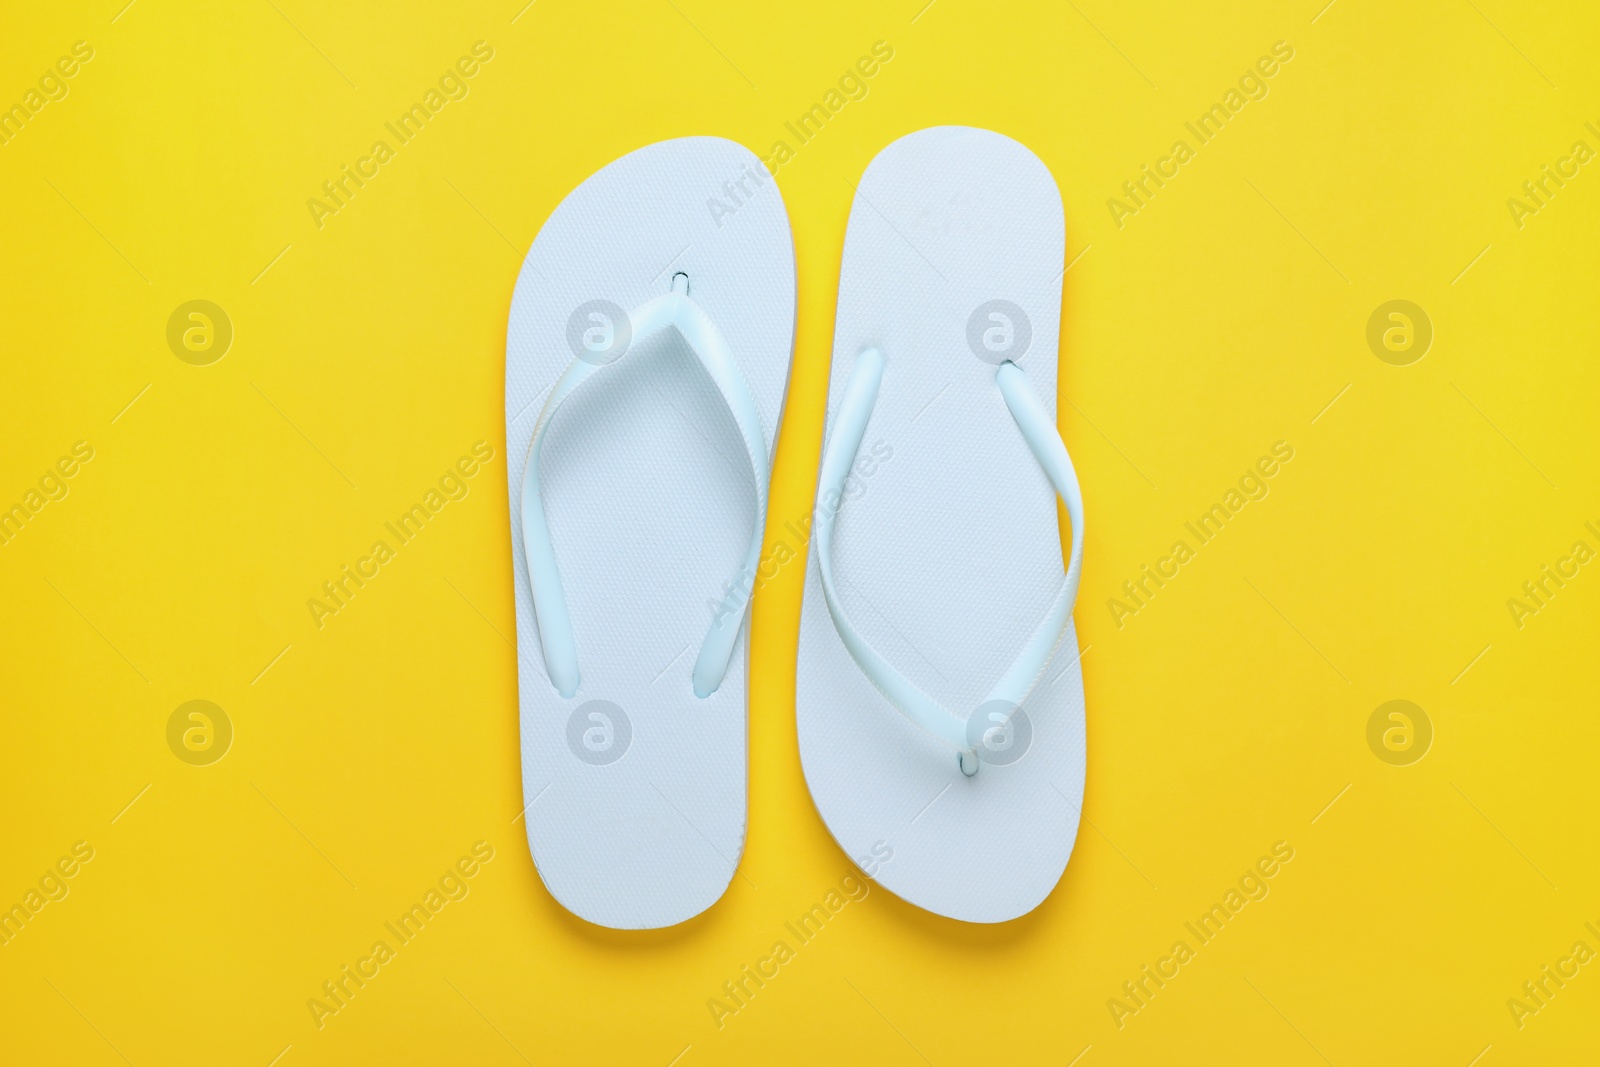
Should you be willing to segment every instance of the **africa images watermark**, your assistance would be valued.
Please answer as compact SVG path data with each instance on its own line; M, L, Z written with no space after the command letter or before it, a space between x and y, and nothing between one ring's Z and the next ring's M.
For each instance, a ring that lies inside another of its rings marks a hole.
M407 145L451 102L464 100L470 92L469 80L494 58L494 48L481 39L471 46L470 55L463 55L437 79L437 87L430 86L422 96L394 120L383 125L400 147ZM353 165L343 164L335 177L323 183L322 197L307 198L306 205L317 230L324 229L326 217L337 214L350 203L367 182L377 178L383 165L395 159L399 150L382 137L374 141L368 155L358 157Z
M785 122L785 128L796 140L799 148L809 144L850 102L864 100L870 92L869 82L894 56L894 48L881 39L873 45L872 54L861 56L823 95L821 102L815 103L794 122ZM766 177L746 167L722 184L717 195L707 198L706 205L713 223L721 230L726 218L736 213L767 185ZM761 159L768 176L775 177L783 165L795 158L798 148L789 144L787 140L774 141L768 156Z
M37 881L37 887L31 887L7 910L0 913L0 946L8 946L29 923L36 921L39 915L48 904L64 900L70 892L70 880L78 874L82 867L94 859L95 850L89 843L81 840L74 843L69 854L62 855L43 874Z
M895 50L889 42L880 39L871 46L871 55L863 55L839 77L835 86L829 88L818 102L814 103L795 120L783 125L796 142L792 147L786 139L775 140L763 161L770 175L776 176L782 167L796 157L798 150L808 144L853 101L865 100L870 90L868 81L895 57Z
M894 454L891 446L880 438L858 456L846 477L841 491L830 490L817 500L815 507L801 519L798 525L792 520L786 520L784 526L802 547L809 542L814 521L819 514L836 515L846 500L858 500L866 491L866 483ZM781 537L760 559L754 571L746 571L724 585L723 597L719 600L708 600L707 605L718 624L726 616L740 611L755 592L777 577L784 566L798 555Z
M64 500L70 492L69 480L75 477L85 464L93 460L95 453L93 446L86 441L80 440L73 444L69 454L63 454L38 478L36 487L30 486L22 495L19 501L0 511L0 546L8 546L22 531L49 503Z
M865 880L850 872L840 878L837 888L831 886L821 900L797 918L784 924L784 928L800 948L809 943L851 903L865 900L871 891L871 880L882 866L893 859L894 849L881 839L873 844L870 856L857 857L856 863L867 876ZM721 996L708 997L706 1006L718 1030L723 1029L727 1021L749 1006L757 994L781 973L781 968L796 957L798 949L783 937L774 942L769 952L756 960L754 965L744 964L735 977L723 983Z
M470 883L495 856L495 849L486 840L473 843L470 855L463 855L430 885L419 903L415 903L395 920L382 924L395 941L392 946L386 938L376 939L368 954L357 958L354 964L344 964L331 980L324 981L320 995L307 998L306 1005L318 1030L324 1029L327 1018L336 1015L349 1006L357 994L380 975L383 968L397 958L399 949L411 943L450 903L464 900L470 892Z
M1596 552L1586 541L1579 539L1573 543L1567 555L1556 558L1553 564L1541 564L1539 575L1523 582L1521 596L1507 598L1506 605L1517 630L1523 629L1527 618L1537 615L1573 580L1579 576L1584 565L1596 558ZM1586 522L1584 527L1599 540L1600 531L1593 522Z
M471 446L471 455L463 455L437 480L437 487L429 487L420 500L384 526L393 537L397 547L393 547L384 539L375 540L368 554L357 558L353 564L343 564L335 577L322 583L322 596L308 597L306 604L315 628L324 629L326 618L340 613L369 582L381 574L383 567L397 557L398 551L416 539L430 521L435 520L449 503L464 500L470 493L470 481L495 455L494 448L481 439Z
M39 77L35 87L29 87L17 102L0 112L0 146L9 145L50 103L65 100L71 90L68 81L79 73L81 66L91 61L96 53L88 42L79 40L71 46L70 54L63 55Z
M1537 1015L1572 980L1579 976L1582 968L1596 957L1595 950L1585 941L1579 940L1574 942L1568 955L1557 959L1554 965L1544 964L1536 977L1523 983L1521 994L1507 999L1506 1006L1517 1029L1524 1029L1528 1018ZM1585 928L1599 939L1600 931L1593 922L1585 922Z
M1175 940L1168 954L1158 958L1154 965L1144 964L1135 977L1122 983L1122 995L1108 998L1106 1005L1118 1029L1124 1029L1127 1020L1144 1010L1162 989L1181 973L1181 969L1197 958L1199 949L1211 943L1250 903L1264 900L1270 893L1269 882L1295 857L1295 850L1288 842L1280 840L1273 844L1270 853L1257 859L1225 894L1195 921L1183 923L1186 929L1197 942L1192 948L1184 939Z
M722 228L726 218L737 213L741 208L752 200L756 192L764 188L769 182L769 178L761 173L765 168L752 169L747 165L736 175L722 184L717 195L707 198L706 205L712 221L718 229Z
M1143 611L1165 585L1179 575L1183 566L1197 557L1199 548L1209 544L1219 535L1230 521L1235 521L1249 502L1265 500L1270 492L1269 481L1295 457L1295 449L1287 442L1281 440L1273 444L1270 454L1259 457L1224 495L1196 520L1183 525L1196 540L1197 548L1182 539L1175 541L1168 554L1141 566L1140 574L1122 584L1123 597L1114 596L1107 599L1107 607L1119 630L1125 626L1126 619Z
M1143 164L1137 177L1123 183L1122 189L1125 199L1114 196L1107 199L1107 207L1119 231L1125 227L1127 217L1138 214L1167 183L1179 175L1183 166L1197 157L1198 149L1210 143L1251 102L1265 99L1271 90L1267 82L1294 58L1295 51L1288 42L1279 40L1273 44L1269 55L1263 55L1237 80L1237 87L1230 87L1219 102L1212 105L1194 121L1183 124L1196 141L1196 147L1181 137L1173 143L1168 154L1160 157L1153 164Z
M1513 223L1519 231L1526 225L1526 219L1537 214L1571 181L1580 175L1582 167L1596 157L1595 151L1585 140L1575 140L1566 155L1557 158L1553 164L1543 164L1538 175L1522 183L1522 195L1508 198L1506 204ZM1591 121L1584 124L1586 129L1600 139L1600 129Z

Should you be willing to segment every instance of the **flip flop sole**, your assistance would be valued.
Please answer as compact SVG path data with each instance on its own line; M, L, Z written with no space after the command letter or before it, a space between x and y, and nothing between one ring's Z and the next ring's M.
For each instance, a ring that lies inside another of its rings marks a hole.
M670 330L633 343L568 399L544 436L540 472L551 541L566 597L582 680L573 698L562 698L548 678L528 581L522 532L521 483L533 429L550 388L584 346L584 333L597 321L625 322L626 313L669 291L675 273L687 274L692 297L724 335L756 402L769 449L777 436L790 365L795 318L795 264L787 214L776 186L751 151L721 138L695 137L662 142L636 151L600 169L565 198L542 227L519 274L507 329L506 414L525 815L531 853L545 886L566 909L595 924L626 929L665 927L691 918L719 899L737 869L746 828L748 634L741 634L722 685L706 699L696 698L690 678L697 652L743 558L755 524L755 488L737 429L716 389L682 339Z
M842 264L829 397L830 426L859 351L876 345L886 358L882 385L836 520L834 562L843 607L867 641L920 688L960 716L977 707L1047 612L1063 583L1063 553L1055 494L995 386L996 366L1009 358L1054 418L1065 224L1059 194L1049 170L1026 148L999 133L944 126L906 136L880 152L861 180L850 217ZM1076 635L1072 626L1026 704L1013 750L969 779L959 771L954 751L899 712L867 679L843 645L825 603L813 544L802 611L797 666L797 730L805 778L817 808L839 845L889 891L931 912L971 922L1002 922L1026 914L1046 898L1063 874L1077 833L1085 769L1084 701Z

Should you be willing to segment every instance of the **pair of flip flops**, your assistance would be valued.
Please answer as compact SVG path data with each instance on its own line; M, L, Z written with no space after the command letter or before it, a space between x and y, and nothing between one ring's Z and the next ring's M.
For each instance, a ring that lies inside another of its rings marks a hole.
M811 539L797 663L796 709L800 754L812 798L836 842L881 885L920 908L967 922L1004 922L1036 908L1061 878L1077 834L1085 770L1084 700L1072 614L1082 557L1082 499L1054 420L1065 223L1050 171L1020 143L986 130L944 126L908 135L883 150L862 176L850 217L840 279L825 445L813 511L768 516L769 477L794 347L796 280L788 215L775 183L748 149L718 137L679 138L638 150L597 171L559 205L537 236L517 280L507 334L506 407L520 702L526 828L534 861L550 894L583 920L623 930L671 926L701 913L722 895L737 869L746 833L747 733L749 601ZM1071 550L1063 568L1056 497L1070 514ZM762 553L769 518L779 542Z

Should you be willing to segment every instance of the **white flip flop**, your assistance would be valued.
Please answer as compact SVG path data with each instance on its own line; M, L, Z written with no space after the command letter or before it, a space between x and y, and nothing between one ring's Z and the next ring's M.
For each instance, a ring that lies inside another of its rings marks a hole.
M633 151L596 172L563 200L538 233L517 280L507 330L506 415L525 811L530 850L544 884L563 907L594 924L623 929L657 928L689 920L722 896L741 857L746 826L748 646L746 618L764 529L770 461L788 380L795 321L795 267L788 217L777 188L754 153L726 139L693 136Z
M850 215L842 264L829 395L830 421L820 473L797 662L797 727L804 772L814 802L838 844L889 891L930 912L974 923L1002 922L1028 913L1047 897L1063 873L1077 834L1085 770L1084 699L1072 610L1081 567L1083 515L1076 475L1054 423L1064 230L1062 204L1050 171L1028 149L999 133L945 126L911 134L886 147L866 169ZM1063 567L1056 495L1071 517L1071 561Z

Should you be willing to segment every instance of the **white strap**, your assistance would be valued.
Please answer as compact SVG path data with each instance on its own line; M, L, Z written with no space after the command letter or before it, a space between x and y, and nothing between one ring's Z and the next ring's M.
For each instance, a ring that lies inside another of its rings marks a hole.
M769 488L768 451L755 401L723 337L707 314L688 296L687 275L676 274L671 292L647 302L629 315L632 333L629 351L643 339L670 326L683 336L716 386L742 436L756 485L756 515L751 540L744 560L731 585L730 602L714 617L692 671L695 696L705 698L718 688L724 677L746 612L761 549ZM581 358L569 365L551 390L534 429L523 476L522 507L524 549L542 650L550 679L563 698L574 696L580 681L574 635L542 503L539 476L539 457L543 438L558 409L579 386L604 366Z
M875 347L860 352L846 387L823 458L819 477L816 546L825 601L843 643L865 675L894 706L925 730L956 748L963 774L976 774L979 761L968 732L967 720L952 714L889 664L852 626L841 605L835 585L832 561L833 524L844 495L844 483L855 460L876 400L885 366L883 353ZM979 707L999 701L1014 709L1022 704L1034 687L1064 637L1078 589L1083 553L1083 506L1077 478L1068 453L1048 413L1029 387L1025 374L1009 360L996 371L996 383L1027 444L1066 506L1071 521L1072 546L1063 586L1042 622Z

